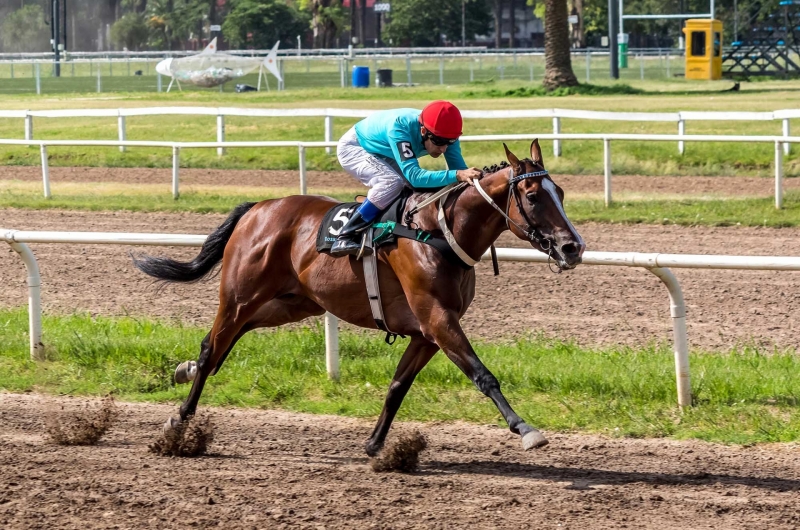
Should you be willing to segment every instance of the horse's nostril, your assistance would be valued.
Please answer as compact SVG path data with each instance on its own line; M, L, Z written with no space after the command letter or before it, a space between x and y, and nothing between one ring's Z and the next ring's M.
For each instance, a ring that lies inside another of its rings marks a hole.
M567 255L569 256L574 255L578 253L578 246L573 243L567 243L561 247L562 252L565 256Z

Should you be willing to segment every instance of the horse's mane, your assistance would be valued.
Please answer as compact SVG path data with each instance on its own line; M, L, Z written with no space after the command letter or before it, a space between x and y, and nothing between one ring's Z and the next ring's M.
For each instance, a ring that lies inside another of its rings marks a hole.
M501 163L490 166L484 166L483 169L484 173L491 174L499 171L510 166L509 162L505 161L499 162ZM519 161L523 163L528 162L533 163L532 159L526 158Z

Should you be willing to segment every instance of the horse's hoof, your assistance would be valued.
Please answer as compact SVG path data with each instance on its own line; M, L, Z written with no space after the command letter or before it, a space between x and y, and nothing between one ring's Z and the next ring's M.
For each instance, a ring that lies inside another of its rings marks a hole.
M169 417L163 426L163 435L167 436L176 430L180 424L180 419L173 417Z
M174 373L174 380L176 384L183 384L191 382L195 379L197 371L197 363L194 361L185 361L177 367Z
M540 431L535 429L525 434L522 438L522 445L524 450L528 450L545 446L549 443L547 439L542 435Z
M365 450L366 454L370 457L376 457L380 452L382 448L382 444L379 446L369 442L365 446Z

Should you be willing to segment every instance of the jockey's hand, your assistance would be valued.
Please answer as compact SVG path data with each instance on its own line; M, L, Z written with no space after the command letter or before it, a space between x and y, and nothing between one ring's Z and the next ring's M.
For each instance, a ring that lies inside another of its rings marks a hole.
M465 182L470 185L474 185L472 180L476 179L480 180L483 176L483 171L477 168L472 167L464 170L458 170L456 174L457 181L461 182Z

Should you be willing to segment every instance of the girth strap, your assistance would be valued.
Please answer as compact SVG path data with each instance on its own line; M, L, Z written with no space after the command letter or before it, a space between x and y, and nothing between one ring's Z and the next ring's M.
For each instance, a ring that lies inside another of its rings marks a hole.
M379 329L387 333L385 340L386 344L393 344L399 334L392 332L388 329L384 315L380 293L378 274L378 269L377 250L374 246L373 240L374 234L374 228L371 227L365 231L364 237L364 243L365 247L372 248L372 252L363 256L362 260L364 271L365 281L368 298L373 317Z

